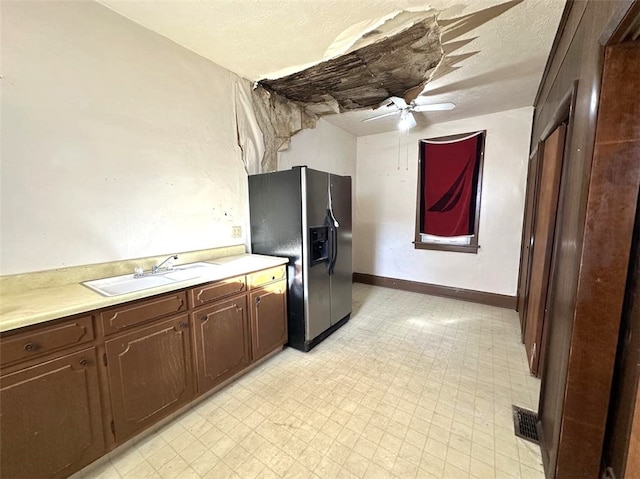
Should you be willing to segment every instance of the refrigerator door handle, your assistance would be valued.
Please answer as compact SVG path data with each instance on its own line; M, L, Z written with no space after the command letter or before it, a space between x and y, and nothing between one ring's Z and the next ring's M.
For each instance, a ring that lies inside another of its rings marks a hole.
M327 210L327 220L329 231L329 239L328 237L329 245L329 256L327 266L327 271L329 275L332 275L334 271L334 267L336 263L338 254L338 229L336 226L330 210Z
M325 222L329 231L329 236L327 239L329 246L328 248L329 252L327 260L327 272L330 277L333 273L333 268L336 264L336 261L338 257L338 228L336 227L332 217L331 210L327 209L327 218Z
M335 217L333 210L332 199L332 195L331 186L332 188L331 178L329 178L328 185L328 207L327 211L330 233L330 257L327 269L329 275L333 275L338 253L338 233L339 223Z
M328 186L328 209L327 213L328 213L331 224L336 228L338 228L339 224L333 213L332 197L331 188L331 181L329 181Z
M332 251L333 254L330 267L330 275L333 275L334 271L334 269L338 256L338 227L334 227L333 229L332 227L332 240L333 244Z

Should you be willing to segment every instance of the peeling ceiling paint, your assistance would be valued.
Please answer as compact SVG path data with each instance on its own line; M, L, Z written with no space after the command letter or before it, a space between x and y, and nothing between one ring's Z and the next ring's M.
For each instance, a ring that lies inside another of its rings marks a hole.
M99 0L105 5L119 13L232 71L252 81L262 78L273 78L273 73L303 65L317 64L325 59L337 39L347 31L392 15L402 10L439 11L438 22L443 28L442 42L448 63L424 89L423 103L453 102L458 106L451 112L432 112L420 114L419 123L441 122L530 105L533 101L565 2L561 0L525 0L520 3L501 0L433 0L427 3L416 0L208 0L190 1L168 0ZM370 134L396 129L396 122L393 118L372 122L360 123L373 113L369 110L326 116L328 121L356 135ZM485 11L501 13L485 23L468 21L475 14L477 19Z
M310 104L309 109L316 113L322 113L336 107L333 113L377 107L391 96L404 97L417 87L425 84L442 60L443 52L440 40L440 29L434 16L420 21L391 36L385 36L372 43L290 75L272 80L263 80L258 83L269 90L274 91L288 99L305 104ZM314 109L314 105L321 103L321 109Z

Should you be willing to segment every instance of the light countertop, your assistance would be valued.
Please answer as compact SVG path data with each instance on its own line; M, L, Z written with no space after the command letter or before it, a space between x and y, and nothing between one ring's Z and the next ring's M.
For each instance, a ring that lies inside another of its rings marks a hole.
M78 314L186 288L266 269L288 263L286 258L247 254L236 255L212 258L207 261L220 266L205 276L117 296L105 297L78 282L62 282L58 286L50 279L43 284L31 283L38 287L24 287L24 278L20 278L21 288L11 287L10 278L6 277L0 295L0 333L72 315Z

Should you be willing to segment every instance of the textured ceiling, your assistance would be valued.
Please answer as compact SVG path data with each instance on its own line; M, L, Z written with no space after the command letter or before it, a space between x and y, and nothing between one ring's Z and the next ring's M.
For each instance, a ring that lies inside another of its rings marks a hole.
M422 103L453 102L458 106L453 111L416 114L419 124L435 123L508 109L532 105L564 4L564 0L527 0L512 2L501 0L433 0L429 2L409 0L138 0L99 0L111 9L234 72L251 80L276 77L320 62L330 56L326 51L335 48L335 40L350 29L357 32L359 23L377 21L403 10L437 10L440 23L450 21L450 35L443 43L457 59L455 66L426 86ZM393 117L366 123L360 121L377 113L369 110L324 117L329 121L357 135L377 133L395 129L397 122Z

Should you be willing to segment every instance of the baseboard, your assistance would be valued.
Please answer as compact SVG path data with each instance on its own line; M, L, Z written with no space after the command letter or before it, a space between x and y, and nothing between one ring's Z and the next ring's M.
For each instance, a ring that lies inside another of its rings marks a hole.
M455 299L465 301L511 309L515 310L517 306L517 297L493 293L464 289L431 284L385 277L355 272L353 275L353 281L361 283L419 293Z

